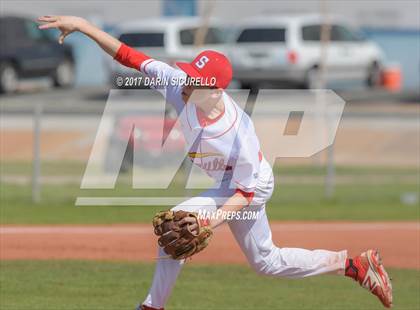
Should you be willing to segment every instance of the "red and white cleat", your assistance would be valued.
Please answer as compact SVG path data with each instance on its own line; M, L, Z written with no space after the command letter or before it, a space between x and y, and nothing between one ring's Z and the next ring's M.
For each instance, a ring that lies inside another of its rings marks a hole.
M392 308L392 285L389 277L384 267L383 267L381 259L377 250L368 250L360 255L346 261L345 275L359 282L360 285L368 290L373 294L377 296L384 306L388 308Z
M153 308L146 305L139 304L135 310L164 310L163 308L157 309L158 308Z

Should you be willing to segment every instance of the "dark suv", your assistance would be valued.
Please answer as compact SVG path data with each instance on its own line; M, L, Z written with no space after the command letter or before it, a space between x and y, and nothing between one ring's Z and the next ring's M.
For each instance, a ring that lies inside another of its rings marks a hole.
M51 32L39 30L37 23L30 19L21 17L3 16L0 19L0 92L7 93L17 91L19 79L25 78L50 77L56 87L67 87L73 85L75 76L73 52L70 46L66 45L61 45L51 36Z

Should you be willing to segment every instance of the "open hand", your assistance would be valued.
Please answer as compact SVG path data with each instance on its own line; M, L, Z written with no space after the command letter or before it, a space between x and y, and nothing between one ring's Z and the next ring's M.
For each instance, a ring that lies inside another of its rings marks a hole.
M49 29L53 28L58 29L62 32L59 38L59 44L63 44L65 37L70 34L76 31L79 31L81 26L87 21L82 18L74 16L43 16L38 18L38 22L44 23L38 27L41 29Z

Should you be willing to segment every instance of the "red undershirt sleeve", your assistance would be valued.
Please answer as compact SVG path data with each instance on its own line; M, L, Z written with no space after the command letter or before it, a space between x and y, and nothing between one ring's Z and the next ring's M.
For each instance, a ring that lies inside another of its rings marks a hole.
M123 43L122 43L115 56L114 59L123 65L129 67L133 68L140 71L141 65L145 60L151 59L151 57L128 46Z
M247 192L242 190L238 188L235 191L235 193L239 193L240 194L247 199L248 203L249 204L250 204L254 196L254 192Z

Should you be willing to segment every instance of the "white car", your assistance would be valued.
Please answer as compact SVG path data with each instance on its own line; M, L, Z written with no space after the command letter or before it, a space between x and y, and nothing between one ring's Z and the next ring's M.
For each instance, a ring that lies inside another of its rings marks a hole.
M211 49L226 53L224 43L228 40L227 33L221 24L213 20L206 26L206 34L201 46L195 46L195 35L199 28L204 26L202 19L195 17L164 17L166 18L144 19L137 21L126 22L118 26L114 34L122 42L154 58L165 62L173 66L176 61L190 61L200 52L205 49ZM138 76L142 74L125 67L114 61L108 59L107 63L109 70L109 76L111 83L115 85L116 77Z
M316 88L321 60L321 19L319 15L302 15L256 17L239 23L236 37L230 49L230 56L234 69L234 78L240 82L244 88L253 88L263 83L290 82L309 88ZM381 67L385 56L376 44L362 37L359 33L338 17L331 17L329 23L331 27L329 44L327 45L325 63L327 81L334 81L346 79L363 79L369 86L373 87L379 84Z

